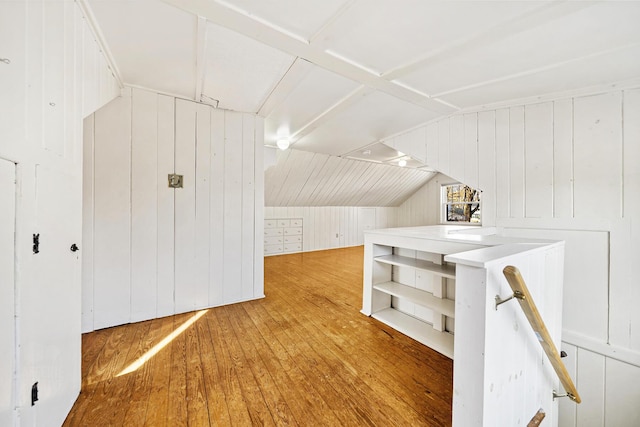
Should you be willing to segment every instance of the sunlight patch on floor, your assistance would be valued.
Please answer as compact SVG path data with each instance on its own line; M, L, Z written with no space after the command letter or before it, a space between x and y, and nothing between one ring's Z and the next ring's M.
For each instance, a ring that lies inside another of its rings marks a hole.
M119 373L116 377L128 374L134 372L142 366L173 340L205 314L206 314L208 310L201 310L194 315L179 327L135 361Z

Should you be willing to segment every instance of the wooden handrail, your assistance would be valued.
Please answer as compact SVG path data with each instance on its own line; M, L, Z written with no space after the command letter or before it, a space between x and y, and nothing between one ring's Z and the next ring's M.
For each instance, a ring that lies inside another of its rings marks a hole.
M502 271L514 293L514 296L518 301L524 313L537 336L539 341L561 382L569 398L577 403L581 403L581 399L575 386L567 370L539 312L519 271L515 266L506 266Z

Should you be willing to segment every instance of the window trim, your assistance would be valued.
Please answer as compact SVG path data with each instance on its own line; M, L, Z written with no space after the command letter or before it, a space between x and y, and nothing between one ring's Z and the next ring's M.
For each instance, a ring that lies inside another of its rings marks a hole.
M479 189L463 183L454 181L452 182L441 183L440 194L440 223L443 225L476 226L482 226L483 199L482 195L482 191ZM475 204L480 203L480 221L476 223L472 222L450 221L447 220L447 211L446 207L449 205L471 204ZM448 203L446 199L446 188L453 185L458 185L467 186L480 192L480 198L479 202L462 202Z

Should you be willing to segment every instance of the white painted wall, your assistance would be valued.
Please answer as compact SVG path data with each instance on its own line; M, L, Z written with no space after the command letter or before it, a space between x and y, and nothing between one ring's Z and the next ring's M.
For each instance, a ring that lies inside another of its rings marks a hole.
M11 392L11 419L2 418L1 425L60 426L80 391L80 256L84 251L74 253L69 250L72 243L81 243L82 118L119 94L119 84L78 4L70 1L58 2L0 2L0 57L7 60L0 64L0 158L14 166L17 194L15 200L15 251L1 251L2 263L15 265L15 278L2 274L3 286L15 289L15 296L2 293L3 303L16 308L16 343L2 338L0 354L10 355L15 361L8 376L2 375L3 393L9 388ZM39 383L39 401L31 407L31 385ZM40 234L40 253L32 253L32 236L35 232ZM13 321L0 323L0 335L4 338L9 327L13 332ZM12 208L3 200L2 207Z
M397 227L404 227L426 225L433 225L441 223L441 206L439 202L441 197L441 186L454 183L458 181L443 174L439 173L417 191L403 203L395 209L397 222Z
M290 218L303 218L303 251L312 251L362 245L364 241L363 233L364 229L371 221L371 216L375 217L375 228L386 228L396 226L394 207L352 207L340 206L312 207L306 206L304 207L265 207L265 219ZM375 210L375 215L370 210Z
M128 87L121 96L86 119L85 145L83 246L90 248L83 260L83 331L91 330L263 297L263 150L263 120L255 115L214 109L210 106ZM184 176L184 189L168 189L167 174L175 172Z
M0 425L10 426L13 422L13 415L14 398L13 393L15 368L15 321L14 274L15 262L14 257L15 235L15 202L16 198L15 163L0 159L0 206L0 252L0 275L3 279L3 284L0 289L0 378L4 379L0 384Z
M640 424L640 387L640 311L636 308L640 292L634 269L640 262L640 103L640 89L628 89L533 104L521 105L456 115L431 123L393 139L389 144L401 145L404 152L426 160L428 165L455 179L483 189L483 225L502 227L507 234L566 239L563 332L563 349L570 355L565 361L572 371L584 403L576 405L565 399L561 401L560 426L606 425L611 426L634 426ZM397 224L406 225L432 224L433 214L420 217L415 208L435 195L428 185L398 209ZM439 203L439 198L432 198L432 203Z

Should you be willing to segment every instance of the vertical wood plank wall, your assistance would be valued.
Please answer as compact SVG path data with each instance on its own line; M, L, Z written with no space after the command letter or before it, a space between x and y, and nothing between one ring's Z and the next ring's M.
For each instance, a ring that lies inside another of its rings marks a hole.
M396 226L394 207L359 207L337 206L315 207L307 206L303 207L265 207L264 213L265 219L290 218L303 218L303 252L361 245L364 243L363 232L366 226L363 216L363 209L375 209L375 228L387 228ZM265 236L260 236L262 241Z
M80 289L81 276L80 259L85 249L80 241L82 208L82 118L118 95L121 88L77 2L58 2L0 1L0 56L9 61L0 63L0 158L15 170L15 256L9 259L16 276L2 275L2 286L16 291L5 304L15 307L15 322L0 322L3 337L8 328L16 341L3 341L3 352L11 356L10 373L2 376L2 396L9 390L10 414L6 419L3 406L1 425L61 425L80 390L80 314L81 310ZM30 389L34 382L40 383L39 401L32 407ZM41 245L38 255L32 252L32 236L40 233ZM72 253L69 249L76 242L82 250ZM11 208L4 200L1 209ZM2 258L10 253L1 251Z
M507 234L545 238L557 238L566 240L563 331L563 349L570 355L566 359L584 401L578 406L565 399L561 400L560 426L631 426L640 424L640 317L637 303L640 299L636 267L640 264L640 100L640 89L628 89L572 98L456 115L434 122L385 142L407 153L426 160L426 164L459 181L472 184L477 174L478 185L483 191L483 225L502 227ZM439 203L439 175L397 208L396 221L399 226L439 223L439 212L429 206Z
M83 330L88 331L105 327L263 297L262 245L255 244L256 235L262 240L263 213L262 164L263 134L262 120L254 115L214 109L209 106L137 89L126 88L121 96L88 118L85 142L85 243L93 247L93 256L84 257L84 268L93 274L83 284ZM175 172L184 176L183 189L168 189L167 175Z

